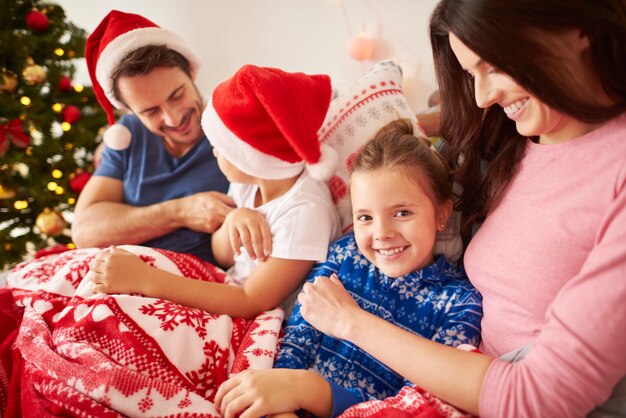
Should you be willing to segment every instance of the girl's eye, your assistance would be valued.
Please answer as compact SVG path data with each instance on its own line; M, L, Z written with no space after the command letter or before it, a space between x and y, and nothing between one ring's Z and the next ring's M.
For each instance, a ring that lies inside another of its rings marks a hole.
M372 220L371 216L367 215L361 215L357 217L357 221L362 222L364 222Z
M411 212L407 210L400 210L394 214L396 215L394 216L399 217L405 217L411 215Z

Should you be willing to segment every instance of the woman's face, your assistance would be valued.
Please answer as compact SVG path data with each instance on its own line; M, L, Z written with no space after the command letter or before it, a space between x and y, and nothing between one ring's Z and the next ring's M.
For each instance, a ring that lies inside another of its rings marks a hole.
M482 108L498 105L502 108L507 117L516 122L517 132L527 137L538 136L541 143L555 143L562 142L575 138L588 131L588 125L580 122L550 107L528 92L509 76L485 61L470 49L453 33L449 33L449 39L450 45L460 64L474 79L475 99L478 106Z

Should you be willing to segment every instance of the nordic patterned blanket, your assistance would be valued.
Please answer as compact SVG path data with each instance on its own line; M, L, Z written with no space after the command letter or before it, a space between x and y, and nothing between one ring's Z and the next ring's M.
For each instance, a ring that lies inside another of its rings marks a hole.
M232 374L250 368L271 368L279 342L283 311L278 309L263 313L251 321L212 314L166 301L134 295L102 295L91 292L89 264L99 249L85 249L53 254L20 264L8 274L6 289L0 289L0 408L5 417L86 416L149 416L158 417L181 416L208 417L220 416L211 402L219 385ZM179 275L207 281L228 282L228 276L221 270L192 256L138 246L122 246L152 265Z
M100 249L82 249L47 255L19 265L8 273L6 288L0 289L0 417L49 417L53 416L92 417L146 416L155 417L220 417L212 402L218 386L232 374L251 368L256 369L271 368L280 342L283 311L279 308L259 315L253 321L211 314L199 309L188 308L168 301L133 295L112 295L94 294L91 290L89 264ZM406 386L398 395L381 401L364 402L349 409L339 418L376 417L466 418L470 416L418 388ZM229 283L229 277L221 270L192 256L139 246L122 246L152 265L179 275L201 280Z

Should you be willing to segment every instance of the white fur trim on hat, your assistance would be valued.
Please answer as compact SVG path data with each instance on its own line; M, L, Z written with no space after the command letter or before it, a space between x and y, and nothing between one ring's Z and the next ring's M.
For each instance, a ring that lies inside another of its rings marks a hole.
M296 176L302 172L305 166L305 162L290 163L264 153L258 150L236 136L226 127L216 112L210 101L203 113L201 122L203 130L212 146L227 160L241 171L249 175L259 178L278 180Z
M147 27L129 31L119 35L115 39L108 43L100 55L96 67L96 77L108 99L116 108L121 109L126 108L123 103L117 100L114 96L111 75L121 60L127 56L130 52L147 45L165 45L169 48L181 54L189 61L191 70L196 71L200 66L200 61L196 54L192 51L184 40L174 33L159 27Z
M320 144L320 158L318 162L314 164L307 164L306 169L312 177L317 180L326 180L333 176L338 166L339 158L336 150L329 145L325 144Z

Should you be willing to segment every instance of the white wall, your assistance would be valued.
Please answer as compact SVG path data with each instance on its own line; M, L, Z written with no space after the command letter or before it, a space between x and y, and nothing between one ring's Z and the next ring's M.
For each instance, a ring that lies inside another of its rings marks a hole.
M106 0L56 0L71 21L90 33L111 9L141 14L162 27L177 33L189 42L199 55L203 64L196 83L205 96L220 82L231 76L241 65L248 63L310 73L325 73L330 75L336 88L346 87L359 78L373 62L357 62L347 54L347 42L364 29L367 36L376 38L378 43L376 59L389 58L397 60L404 69L404 90L415 112L426 108L427 97L435 88L431 54L428 36L428 18L438 0ZM80 69L75 81L89 84L86 70Z

